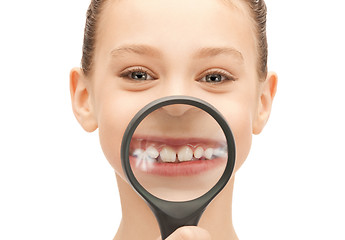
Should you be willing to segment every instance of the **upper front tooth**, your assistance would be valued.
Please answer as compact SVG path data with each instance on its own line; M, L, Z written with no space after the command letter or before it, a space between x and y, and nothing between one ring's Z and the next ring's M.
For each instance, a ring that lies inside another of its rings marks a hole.
M147 153L149 157L153 158L157 158L159 155L159 153L157 149L152 146L151 146L146 149L146 153Z
M196 148L194 152L194 157L197 158L201 158L203 156L204 152L203 148L199 146L199 147Z
M185 147L180 148L178 152L178 160L181 161L188 161L192 160L193 154L193 152L191 148L187 146L183 146Z
M168 147L163 147L163 148L160 152L160 156L162 161L165 162L175 162L176 160L176 152L172 149Z
M213 154L214 150L213 148L207 148L204 153L205 158L210 159L211 159Z

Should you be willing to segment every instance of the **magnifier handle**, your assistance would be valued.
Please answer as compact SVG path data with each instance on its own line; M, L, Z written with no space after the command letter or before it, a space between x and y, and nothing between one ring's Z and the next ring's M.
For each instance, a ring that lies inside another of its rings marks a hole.
M161 233L162 239L166 239L168 237L179 228L185 226L197 226L203 212L202 210L202 212L198 212L193 215L190 215L186 218L175 218L162 213L157 213L155 214L158 221Z

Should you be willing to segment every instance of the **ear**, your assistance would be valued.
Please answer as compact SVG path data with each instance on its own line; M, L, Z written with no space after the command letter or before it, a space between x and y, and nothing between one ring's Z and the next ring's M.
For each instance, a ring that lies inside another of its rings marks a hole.
M92 132L96 130L98 126L96 118L94 117L94 113L90 93L87 87L87 80L84 75L80 68L73 68L70 73L70 90L73 112L78 121L84 129L84 130L88 132Z
M253 127L253 134L259 134L263 129L267 122L271 112L272 103L276 93L277 87L278 78L276 73L272 72L269 72L266 79L261 85L259 88L259 99L258 108L256 114L254 118Z

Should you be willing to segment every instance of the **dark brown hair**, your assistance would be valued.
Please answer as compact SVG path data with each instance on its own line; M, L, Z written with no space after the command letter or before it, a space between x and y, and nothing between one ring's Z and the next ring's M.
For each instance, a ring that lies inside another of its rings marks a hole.
M83 52L81 64L82 65L82 69L85 75L88 75L92 70L94 54L96 42L97 24L99 21L100 16L103 8L107 0L91 0L91 2L87 11L86 18L86 22L84 31Z
M84 74L87 75L92 72L93 60L95 48L97 28L97 24L99 21L100 15L105 4L109 0L92 0L87 11L86 22L84 32L83 52L82 59L81 63ZM246 2L249 7L251 11L251 15L254 20L257 38L258 60L258 74L260 79L266 78L267 73L267 58L268 52L267 48L266 25L266 18L267 12L266 5L264 0L241 0Z
M265 0L245 0L252 11L251 10L252 17L254 21L256 32L257 37L258 61L258 74L260 79L262 79L266 78L267 72L267 67L268 49L266 29L267 9L266 5L264 1Z

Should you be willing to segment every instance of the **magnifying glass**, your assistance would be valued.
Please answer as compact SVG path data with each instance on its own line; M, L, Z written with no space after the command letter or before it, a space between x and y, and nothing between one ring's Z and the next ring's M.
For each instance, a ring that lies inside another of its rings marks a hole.
M162 239L165 239L178 228L184 226L196 226L206 207L223 188L231 177L235 163L235 142L230 128L223 116L210 104L200 99L187 96L171 96L156 100L148 104L136 114L129 124L123 136L121 148L121 156L122 166L127 179L137 193L144 199L155 215L161 231Z

